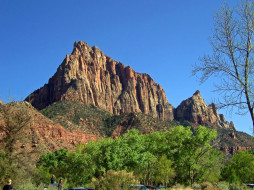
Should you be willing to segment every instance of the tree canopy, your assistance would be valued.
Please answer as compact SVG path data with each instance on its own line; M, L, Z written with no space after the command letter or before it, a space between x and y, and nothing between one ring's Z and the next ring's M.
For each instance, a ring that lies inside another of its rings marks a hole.
M216 131L201 126L197 128L194 135L190 127L178 126L167 132L157 132L149 134L140 134L138 130L130 130L125 134L116 139L106 138L83 145L79 145L76 152L64 150L59 150L53 153L49 153L41 157L37 165L40 171L44 171L44 180L49 179L50 175L54 174L58 177L66 178L71 185L79 186L91 182L92 178L101 178L107 171L121 171L132 172L136 179L142 183L147 185L152 184L162 184L167 186L168 184L179 183L191 184L195 182L201 182L208 179L208 175L214 173L213 181L218 181L220 174L220 164L219 164L222 154L213 148L210 143L216 138Z

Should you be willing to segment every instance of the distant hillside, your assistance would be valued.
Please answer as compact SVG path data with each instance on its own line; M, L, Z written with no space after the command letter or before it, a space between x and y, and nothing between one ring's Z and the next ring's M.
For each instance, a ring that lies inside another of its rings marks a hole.
M77 129L81 129L85 132L93 134L97 134L105 137L116 136L117 132L121 128L124 132L128 129L134 128L139 129L142 133L158 131L166 131L170 129L170 127L178 125L180 123L173 121L163 121L159 119L154 118L148 115L140 113L127 113L119 115L115 115L101 109L97 107L90 105L84 105L76 102L68 101L59 101L47 107L40 111L44 115L50 119L60 124L69 130Z
M16 151L21 151L24 149L27 151L29 151L32 157L36 157L41 154L63 148L71 150L74 150L77 144L81 143L85 143L89 141L95 140L99 137L97 135L89 134L81 130L76 130L70 131L66 129L62 126L46 117L40 113L32 106L27 102L15 102L7 104L4 105L0 105L0 128L5 128L6 125L4 117L5 112L2 111L3 106L8 106L12 114L7 118L12 118L18 117L14 114L18 111L22 109L22 113L27 113L31 118L29 124L26 126L27 130L24 134L24 138L21 143L19 141L15 144L16 148ZM6 134L1 130L0 136L0 140Z
M193 124L188 121L163 121L142 113L129 113L118 115L114 115L108 112L102 110L96 107L87 105L83 105L76 102L65 101L61 101L53 104L41 110L41 113L55 122L59 123L67 129L69 130L80 129L88 134L92 134L105 137L111 137L115 138L121 135L126 132L130 129L138 129L142 133L149 133L157 131L167 131L171 129L171 127L179 125L191 126L194 132L197 126ZM230 153L234 153L238 150L244 150L249 149L254 146L254 138L247 134L242 132L238 132L229 128L224 128L217 126L204 124L208 127L216 129L218 134L217 143L217 148Z

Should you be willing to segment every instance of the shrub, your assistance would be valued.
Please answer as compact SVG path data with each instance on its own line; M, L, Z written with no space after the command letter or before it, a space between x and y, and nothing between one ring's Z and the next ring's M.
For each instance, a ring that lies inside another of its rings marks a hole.
M139 182L139 181L135 179L132 172L129 173L125 171L118 171L110 170L105 173L98 179L93 178L92 181L92 185L96 188L94 189L107 190L109 189L120 190L122 185L122 190L126 190L128 189L130 184L138 184Z
M177 184L171 188L175 189L185 189L185 186L180 184Z
M192 183L192 188L195 189L201 189L201 185L196 183L194 183L193 185Z
M221 190L228 190L229 188L229 184L226 182L219 182L217 185L217 187Z
M230 190L241 190L241 186L238 184L234 184L236 183L230 185Z
M232 190L246 190L251 189L251 188L243 184L244 185L242 185L235 183L233 184L231 184L229 189Z
M201 189L204 190L213 190L217 188L215 187L210 183L208 182L203 182L201 185Z
M17 189L22 190L39 190L44 189L44 185L41 184L38 186L34 184L30 181L28 182L27 182L24 184L20 185ZM46 189L50 190L52 189L48 188Z

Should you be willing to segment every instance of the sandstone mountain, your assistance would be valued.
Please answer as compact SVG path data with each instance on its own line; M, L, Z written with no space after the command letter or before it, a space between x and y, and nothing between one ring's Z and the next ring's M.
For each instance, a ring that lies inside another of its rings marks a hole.
M212 125L224 128L235 130L235 128L233 122L227 122L223 114L218 114L218 112L215 104L213 102L211 105L207 105L201 95L199 90L197 90L193 95L193 96L183 101L182 102L175 110L175 119L179 121L183 121L186 120L196 125L203 125L205 124Z
M30 102L34 107L40 110L55 102L63 100L78 102L87 105L92 105L116 115L127 113L139 112L150 115L155 118L166 120L177 120L182 121L187 120L197 125L206 123L228 128L234 129L234 124L226 121L223 115L218 114L215 104L207 106L205 102L198 91L190 98L184 101L175 109L168 102L164 90L159 84L155 83L149 75L145 74L141 74L136 72L128 66L127 67L107 56L95 46L91 48L84 42L75 42L73 52L65 58L57 70L53 77L49 79L48 83L28 96L25 100Z
M168 103L164 90L159 84L155 83L151 77L147 74L141 74L136 72L128 66L127 67L107 56L95 46L91 48L84 42L75 42L73 52L65 58L57 70L53 77L49 79L48 83L28 96L25 100L31 103L34 107L40 110L55 102L62 100L67 100L79 102L85 105L93 105L114 114L118 115L122 113L141 112L163 120L174 120L174 107Z

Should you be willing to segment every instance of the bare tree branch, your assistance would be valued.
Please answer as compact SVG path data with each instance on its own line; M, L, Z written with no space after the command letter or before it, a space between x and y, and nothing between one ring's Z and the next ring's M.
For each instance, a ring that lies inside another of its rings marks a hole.
M253 134L254 132L254 71L254 47L253 43L254 25L254 2L251 0L243 0L238 7L238 9L231 9L228 4L224 4L214 17L214 27L213 36L209 39L213 50L212 54L205 55L199 59L199 63L194 66L192 73L194 75L198 75L201 83L202 83L212 77L218 77L221 79L220 83L215 86L216 90L215 91L220 93L222 101L219 102L218 108L231 107L238 107L238 113L246 113L247 109L253 122Z

